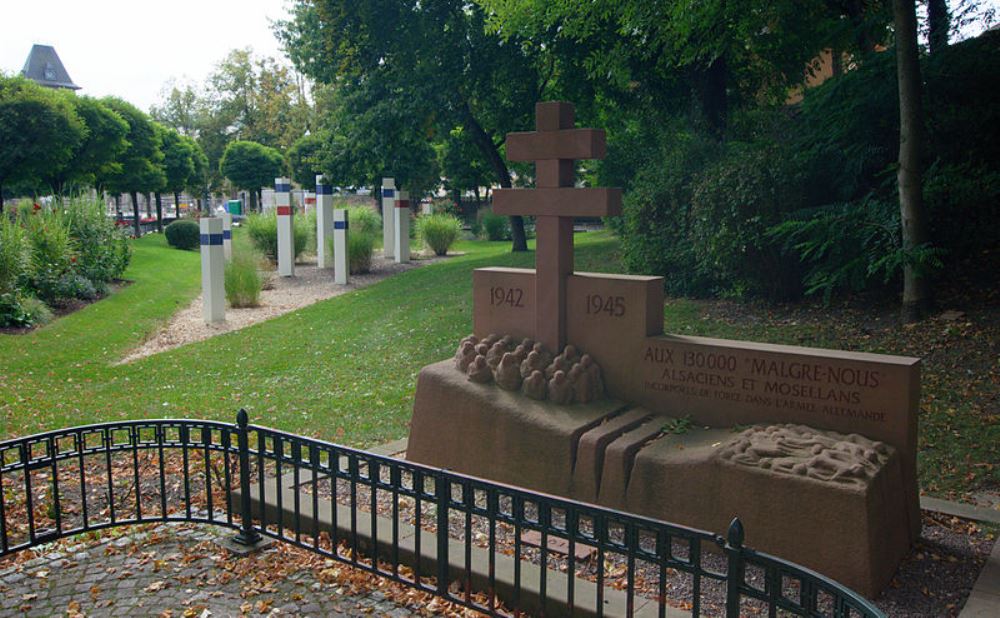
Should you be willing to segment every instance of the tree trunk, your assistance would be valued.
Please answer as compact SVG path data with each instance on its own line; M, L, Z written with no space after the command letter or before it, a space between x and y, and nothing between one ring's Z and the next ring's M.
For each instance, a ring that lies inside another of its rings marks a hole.
M179 220L181 218L179 194L177 191L173 193L174 198L175 212L175 220Z
M469 130L473 140L482 153L486 156L498 179L500 186L504 188L511 188L512 184L509 169L501 156L497 147L473 116L467 103L462 102L462 113L465 127ZM512 236L512 251L527 251L526 237L523 219L520 215L510 216Z
M947 0L928 0L927 4L928 16L928 34L929 50L932 55L948 46L949 41L950 21L950 17Z
M4 205L3 188L1 183L0 186L0 215L2 215L4 211Z
M728 113L727 81L728 77L728 70L725 57L721 55L714 59L702 76L697 86L697 94L700 110L710 134L717 139L722 140L726 133Z
M156 209L157 225L157 229L158 233L163 233L162 216L162 206L161 193L156 191L155 195Z
M133 191L130 193L133 206L133 218L134 237L138 239L141 235L141 230L139 220L139 209L138 196L137 192Z
M251 190L250 193L250 204L249 208L250 212L256 212L257 204L258 204L257 197L258 193L257 190Z
M893 0L893 8L896 40L897 74L899 88L900 134L899 165L897 176L900 205L903 250L908 253L928 242L925 207L922 198L921 158L923 113L922 109L917 34L917 24L914 0ZM904 322L913 322L925 316L930 304L930 287L926 276L908 258L904 263L904 278L901 316Z

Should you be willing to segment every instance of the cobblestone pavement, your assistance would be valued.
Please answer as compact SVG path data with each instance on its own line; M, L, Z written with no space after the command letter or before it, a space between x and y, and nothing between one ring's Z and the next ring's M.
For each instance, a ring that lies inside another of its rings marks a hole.
M376 587L381 583L343 565L281 543L272 543L262 550L242 557L233 554L219 544L234 533L230 530L204 525L172 523L145 527L115 529L100 535L82 536L38 549L32 559L13 565L10 559L0 562L0 616L151 616L184 617L289 615L302 616L387 616L398 618L426 612L421 594L414 592L408 606L394 600ZM375 581L376 586L357 586L362 580Z

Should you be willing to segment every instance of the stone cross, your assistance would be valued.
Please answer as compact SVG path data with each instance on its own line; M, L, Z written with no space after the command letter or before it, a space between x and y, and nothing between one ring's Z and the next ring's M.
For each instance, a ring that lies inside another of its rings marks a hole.
M606 137L603 129L573 128L575 117L574 105L566 102L541 102L536 104L536 132L508 133L506 140L506 156L511 161L536 161L535 189L499 189L494 191L494 212L506 215L532 215L536 217L535 338L553 351L560 351L566 343L566 280L573 272L573 216L600 217L621 214L621 190L616 188L574 188L575 159L603 159L606 152Z

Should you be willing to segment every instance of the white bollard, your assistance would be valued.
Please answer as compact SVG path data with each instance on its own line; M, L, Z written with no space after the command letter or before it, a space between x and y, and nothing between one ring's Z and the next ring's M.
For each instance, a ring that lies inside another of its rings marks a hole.
M322 184L322 175L316 175L316 210L317 266L321 269L329 268L334 266L329 243L333 237L334 224L332 204L332 185Z
M383 178L381 191L382 195L383 242L383 248L384 256L387 260L393 257L394 243L394 218L393 214L396 195L394 178Z
M348 211L345 209L337 209L333 211L333 227L334 263L335 273L334 280L336 284L347 285L349 276L349 261L348 238L349 230Z
M222 216L223 232L223 244L224 256L227 262L232 259L232 214L227 211Z
M393 215L394 225L394 258L397 263L407 263L410 258L409 233L410 219L410 206L407 191L398 191L398 198L395 202L395 206Z
M225 320L225 301L224 278L225 258L223 248L223 224L221 218L211 217L200 218L200 245L202 272L203 317L206 323L220 322Z
M294 243L293 212L290 202L290 178L275 178L275 198L277 221L278 272L280 276L287 277L294 276Z

